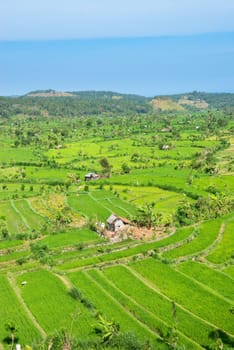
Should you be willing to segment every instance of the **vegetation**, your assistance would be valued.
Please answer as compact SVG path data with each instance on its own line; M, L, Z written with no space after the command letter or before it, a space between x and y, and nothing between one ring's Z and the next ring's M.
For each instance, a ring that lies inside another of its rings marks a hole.
M19 342L23 350L36 349L68 350L85 349L230 349L234 347L233 321L233 279L234 275L233 230L234 211L233 150L234 110L232 94L210 94L195 92L186 95L162 96L152 99L134 95L126 95L110 92L71 92L59 94L51 90L33 92L21 97L0 97L0 298L1 302L0 349L10 350ZM126 223L131 222L117 233L107 230L107 219L113 213ZM86 173L97 173L97 180L85 181Z

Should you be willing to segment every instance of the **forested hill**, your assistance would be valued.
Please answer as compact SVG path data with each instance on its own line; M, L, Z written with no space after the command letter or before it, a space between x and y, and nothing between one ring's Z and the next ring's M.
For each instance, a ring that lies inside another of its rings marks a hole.
M178 94L167 96L165 96L169 98L176 102L180 102L183 100L193 101L194 102L199 101L203 101L208 104L209 108L215 108L220 109L218 108L234 107L234 93L210 93L194 91L194 92L183 94Z
M7 117L17 115L43 116L74 117L97 115L111 116L120 115L143 114L148 113L153 109L148 99L145 97L135 95L106 92L85 91L79 92L57 92L53 90L42 90L30 92L26 95L17 97L0 97L0 116Z
M33 91L23 96L11 97L0 97L0 116L5 117L18 116L27 116L44 117L42 116L68 117L100 115L109 116L129 116L139 114L148 114L153 112L162 113L170 111L180 111L212 109L234 109L234 94L228 93L212 93L194 92L190 93L164 96L147 97L131 94L123 94L115 92L105 91L96 91L60 92L51 90L41 90Z
M147 97L134 94L125 94L116 92L108 91L97 91L93 90L87 91L71 91L61 92L54 90L50 89L48 90L40 90L32 91L23 96L24 97L68 97L66 96L72 97L76 97L80 99L95 99L108 100L110 99L117 100L121 99L126 100L141 101L145 101L149 99Z

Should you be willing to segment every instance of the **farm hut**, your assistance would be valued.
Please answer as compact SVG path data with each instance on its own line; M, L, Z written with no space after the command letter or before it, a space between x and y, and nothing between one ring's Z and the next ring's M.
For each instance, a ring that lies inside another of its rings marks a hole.
M162 150L169 150L170 148L170 146L168 145L163 145L162 148Z
M88 172L85 176L85 181L98 180L100 177L101 176L95 173L91 172L89 174Z
M107 218L108 230L115 232L122 229L123 228L127 225L131 223L130 222L128 219L120 217L112 213L108 219Z
M166 127L162 129L161 128L161 132L170 132L171 130L172 129Z

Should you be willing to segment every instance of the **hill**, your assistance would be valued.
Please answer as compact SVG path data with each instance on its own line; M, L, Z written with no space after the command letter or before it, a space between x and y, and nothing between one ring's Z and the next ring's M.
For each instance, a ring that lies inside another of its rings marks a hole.
M60 97L75 96L72 93L56 91L51 89L47 90L38 90L27 93L25 96L30 97Z
M39 90L30 92L26 95L14 97L0 97L0 116L4 117L17 116L44 117L50 116L55 117L94 116L120 116L147 115L153 112L160 113L175 112L180 111L185 114L188 111L195 111L211 109L225 109L232 112L234 105L234 94L226 93L210 93L196 92L167 96L156 96L152 98L131 94L125 94L108 91L85 91L59 92L51 89L49 90Z

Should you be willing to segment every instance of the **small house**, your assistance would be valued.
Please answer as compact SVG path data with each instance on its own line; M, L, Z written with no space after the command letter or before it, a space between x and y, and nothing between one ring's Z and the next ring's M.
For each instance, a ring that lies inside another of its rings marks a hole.
M95 173L91 172L89 174L88 172L85 176L85 181L87 181L98 180L100 177L101 176Z
M170 146L168 145L163 145L162 148L162 150L169 150L170 148Z
M58 144L58 146L57 144L55 148L58 149L62 149L64 147L60 144Z
M163 129L162 127L161 132L170 132L172 130L170 128L166 127L164 128Z
M111 214L109 218L107 219L108 229L109 230L115 232L119 230L120 230L125 227L125 226L130 224L130 221L128 219L124 218L121 217L114 214Z

